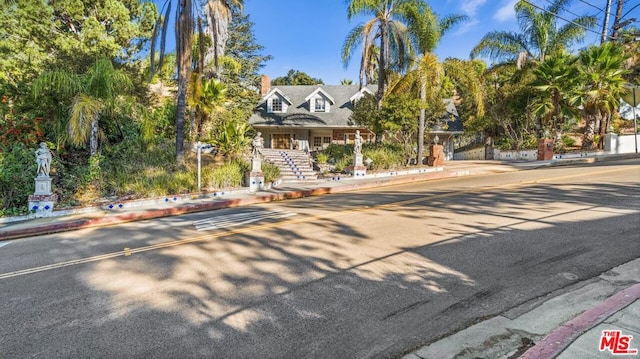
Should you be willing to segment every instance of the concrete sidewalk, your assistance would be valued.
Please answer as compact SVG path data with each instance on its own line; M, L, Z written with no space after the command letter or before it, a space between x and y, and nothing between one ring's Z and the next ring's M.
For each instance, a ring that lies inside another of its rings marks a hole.
M563 359L584 358L613 358L611 350L599 351L603 331L619 332L623 339L633 336L627 349L640 349L640 258L603 274L597 278L578 283L567 290L527 303L412 352L404 359L433 358L469 358L559 358ZM530 162L470 161L450 161L441 168L426 168L380 173L360 179L339 176L315 182L285 183L257 193L250 193L244 188L198 195L174 196L134 201L106 203L102 206L58 211L52 217L35 219L24 217L0 218L0 241L25 237L183 214L264 203L282 200L369 189L376 187L466 176L508 172L543 167L586 164L598 162L640 158L639 154L627 154ZM622 349L619 343L607 336L611 349Z
M614 354L613 350L623 348L622 343L613 341L600 350L604 331L608 342L614 332L619 331L622 337L631 336L628 348L630 357L640 357L640 354L633 354L633 350L640 350L640 258L601 274L599 277L575 284L559 293L552 293L547 296L522 305L493 318L484 321L417 350L402 359L425 359L429 358L448 359L474 359L479 358L504 359L508 358L535 359L571 359L612 358L624 353Z

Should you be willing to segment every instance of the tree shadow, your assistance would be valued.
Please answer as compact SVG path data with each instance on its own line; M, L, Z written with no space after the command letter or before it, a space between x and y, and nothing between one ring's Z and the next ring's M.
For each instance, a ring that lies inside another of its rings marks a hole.
M29 305L42 313L69 313L70 304L78 316L54 320L46 314L51 326L30 327L33 323L15 323L0 330L7 352L26 357L45 347L50 357L77 356L80 342L88 352L118 357L313 358L350 358L391 357L531 300L592 277L640 255L637 234L640 229L639 200L637 183L558 186L540 184L497 191L461 192L455 195L443 190L408 193L392 189L378 193L374 200L369 193L353 193L284 202L277 205L299 214L291 220L265 220L247 230L219 230L201 233L188 226L171 227L172 219L140 232L140 224L123 227L124 234L142 236L141 243L156 243L157 237L172 238L201 235L201 240L102 261L63 271L61 278L45 280L45 276L36 276L35 284L51 289L67 280L80 297L57 292L62 299L44 303L28 295L27 287L0 293L0 302L10 303L13 311ZM201 213L186 217L193 222L212 214ZM93 231L93 235L109 236L109 228ZM66 320L79 320L82 326L70 325ZM9 332L32 334L22 338Z

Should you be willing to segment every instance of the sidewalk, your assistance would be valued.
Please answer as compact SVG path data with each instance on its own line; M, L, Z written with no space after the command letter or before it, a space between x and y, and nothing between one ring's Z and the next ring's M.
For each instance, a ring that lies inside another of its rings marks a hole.
M555 293L510 310L408 354L402 359L453 358L461 359L492 358L524 358L528 359L549 358L569 359L578 358L613 358L612 350L598 351L604 331L621 331L622 342L605 337L610 349L622 349L625 336L632 336L627 349L640 349L640 259L636 259L596 278L579 283L560 293ZM24 217L0 218L0 247L3 241L38 235L47 234L190 213L320 195L369 189L376 187L448 178L515 171L543 167L585 164L597 162L640 158L640 154L633 154L561 159L549 161L524 162L476 161L449 161L441 168L427 168L372 174L361 180L340 176L315 182L285 183L257 193L250 193L245 189L215 192L204 195L170 196L144 200L108 203L101 206L54 212L54 217L31 219Z

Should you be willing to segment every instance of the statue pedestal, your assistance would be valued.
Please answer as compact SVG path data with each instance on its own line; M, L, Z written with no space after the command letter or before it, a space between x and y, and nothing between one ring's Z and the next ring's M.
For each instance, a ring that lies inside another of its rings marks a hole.
M354 166L348 167L347 171L348 173L353 175L353 177L357 179L361 179L366 177L367 165L366 167L363 163L363 155L360 153L356 153L358 154L354 154Z
M52 215L54 205L57 199L57 195L53 194L51 190L51 178L47 176L39 176L35 178L35 194L28 196L28 208L35 218L47 217Z
M48 217L52 215L54 205L57 199L57 195L53 194L46 195L42 194L36 194L28 196L28 207L33 217L37 218Z
M256 156L251 159L252 164L251 171L247 175L247 183L249 187L249 192L256 192L264 189L264 175L261 168L262 162L262 158Z
M254 172L252 171L248 173L248 175L247 182L249 187L249 191L252 192L256 192L264 189L264 176L263 172Z
M52 195L51 184L52 179L50 177L40 176L35 178L35 190L34 195Z

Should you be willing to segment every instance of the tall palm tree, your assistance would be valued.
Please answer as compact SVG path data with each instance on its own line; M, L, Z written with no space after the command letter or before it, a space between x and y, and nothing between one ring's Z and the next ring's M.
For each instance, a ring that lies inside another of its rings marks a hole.
M176 114L176 161L182 163L184 147L184 133L188 86L190 80L192 68L192 48L195 16L192 4L192 0L177 0L176 11L175 37L176 39L176 59L178 79ZM164 16L159 17L154 27L151 44L150 60L151 64L150 69L150 79L152 79L157 71L162 68L168 27L172 6L172 0L165 0L164 5L160 8L164 10ZM159 61L157 65L155 63L155 52L156 42L159 37L160 41L160 48Z
M345 66L349 63L353 49L359 45L363 45L363 58L370 62L370 55L375 41L379 40L379 54L377 58L378 64L378 87L377 96L379 107L382 102L382 98L387 85L387 74L394 65L397 69L402 70L406 68L411 47L405 23L409 14L411 7L417 4L424 4L424 0L349 0L347 15L349 20L359 15L373 16L372 18L364 23L357 26L349 32L342 49L342 59ZM361 74L364 67L364 62L361 66Z
M575 18L570 22L560 27L558 25L558 14L569 5L570 0L550 0L550 5L543 10L539 9L526 0L519 0L514 7L521 32L492 31L486 34L476 46L471 51L471 57L486 56L493 60L521 61L532 60L540 62L544 61L547 56L567 49L573 44L583 40L587 29L593 28L597 22L595 16L582 16Z
M420 87L420 99L423 104L420 110L417 143L417 164L421 163L424 147L424 140L426 124L426 109L424 105L427 101L427 96L434 96L434 87L431 87L429 95L427 85L436 86L441 86L441 77L443 72L440 68L438 60L433 53L441 38L447 31L460 22L467 20L467 17L463 15L451 15L438 19L430 7L425 4L416 3L409 6L408 9L409 30L414 40L416 48L422 55L418 60L416 68ZM429 85L429 80L433 81Z
M208 0L205 12L207 20L209 33L212 45L206 54L205 59L205 65L213 63L213 76L217 78L220 76L221 65L220 64L220 58L224 55L226 42L228 38L228 30L232 17L232 6L236 6L242 8L243 4L243 0Z
M600 135L604 135L609 121L619 105L619 100L626 92L624 75L628 72L624 68L625 55L616 43L607 42L600 46L592 46L581 51L578 56L577 67L578 81L581 85L573 97L573 103L582 109L582 114L585 120L585 130L583 138L583 148L589 149L593 146L595 132L597 128ZM598 141L598 146L602 148L602 141Z
M73 102L71 106L68 127L71 142L77 145L89 143L91 157L98 153L99 121L102 114L115 108L120 96L133 87L131 80L123 71L116 70L109 59L103 58L98 60L83 74L73 74L62 71L45 72L33 82L33 92L35 97L39 98L49 91L54 91L58 93L73 96Z

